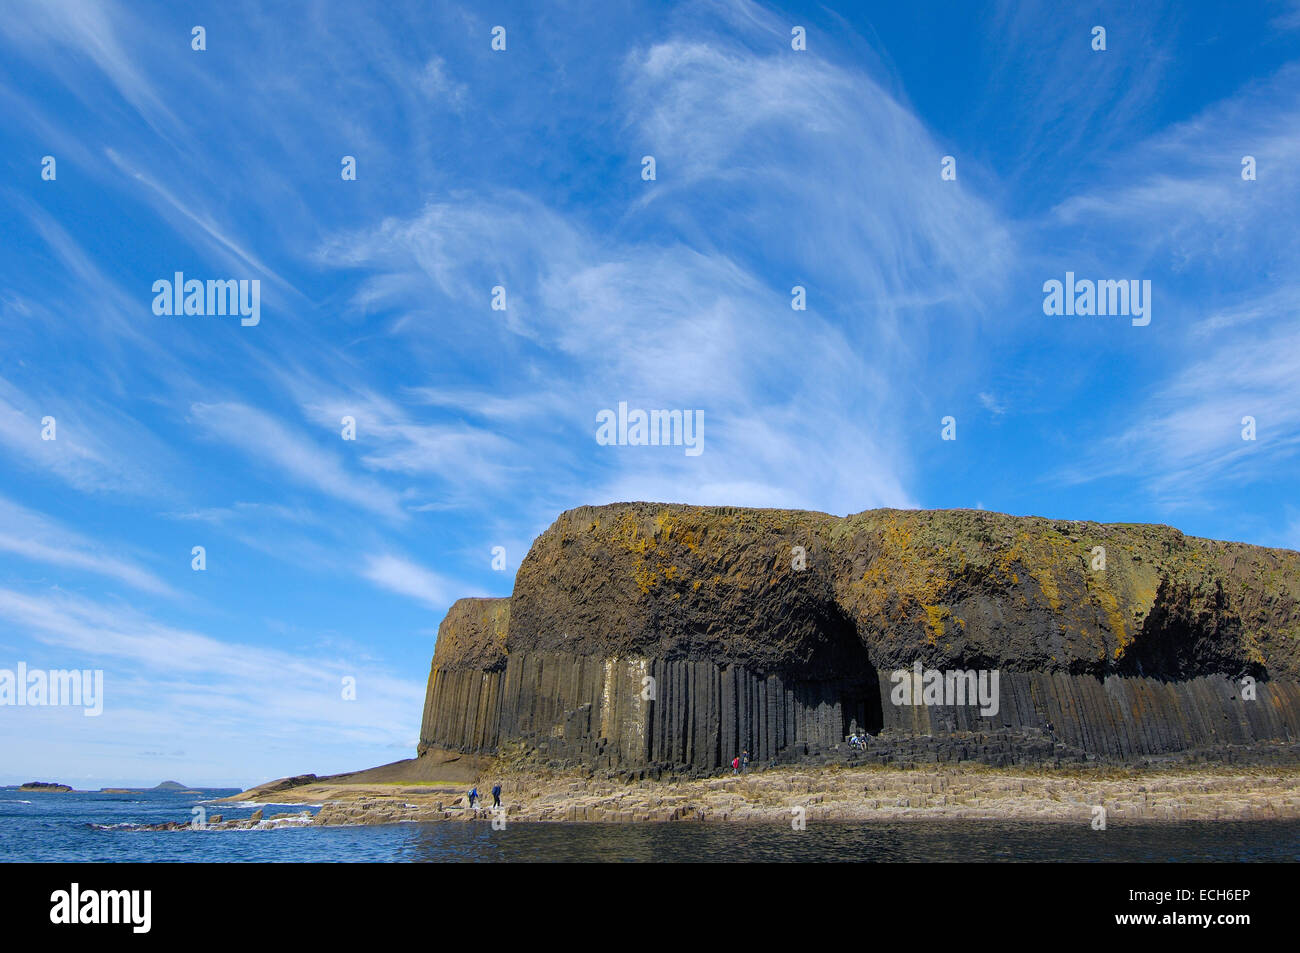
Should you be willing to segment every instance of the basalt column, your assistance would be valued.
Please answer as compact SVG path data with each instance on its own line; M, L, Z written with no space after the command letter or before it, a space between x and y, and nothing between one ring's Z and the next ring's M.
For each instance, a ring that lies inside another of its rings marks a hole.
M438 629L419 745L490 753L512 743L543 761L605 769L667 769L698 774L722 769L745 750L753 762L831 757L853 728L909 741L898 750L909 757L974 757L1013 761L1056 756L1046 725L1073 756L1127 762L1176 754L1234 759L1258 748L1300 743L1300 553L1187 537L1170 527L1052 520L974 511L870 511L842 518L819 513L636 503L571 509L537 539L520 567L510 598L459 600ZM894 671L912 672L918 663L924 670L998 677L995 709L958 698L894 700Z

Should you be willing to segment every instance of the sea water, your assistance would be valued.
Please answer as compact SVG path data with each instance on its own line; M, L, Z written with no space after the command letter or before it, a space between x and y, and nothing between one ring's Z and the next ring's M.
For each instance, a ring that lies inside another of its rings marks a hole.
M266 814L315 810L315 806L212 802L216 798L236 793L233 789L183 793L148 791L128 794L0 792L0 861L193 862L301 862L324 861L403 862L476 861L844 861L848 862L975 861L1089 862L1300 861L1300 821L1193 822L1158 824L1110 823L1105 831L1093 830L1085 817L1077 824L977 821L808 822L806 830L796 831L789 824L661 823L656 824L508 823L505 830L493 830L490 821L413 823L355 827L288 827L260 830L139 831L137 825L192 821L195 805L227 819L247 817L259 807Z

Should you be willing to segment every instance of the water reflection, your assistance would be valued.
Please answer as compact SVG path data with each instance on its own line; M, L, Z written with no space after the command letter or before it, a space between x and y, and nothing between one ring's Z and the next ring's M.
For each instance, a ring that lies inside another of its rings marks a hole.
M413 825L397 859L413 861L561 861L658 862L673 861L768 862L916 862L1287 861L1300 860L1300 822L1234 823L1191 823L1171 825L1115 826L1096 832L1087 824L1076 825L976 822L913 823L811 824L802 832L785 826L673 824L613 825L516 824L497 832L485 824L448 823Z

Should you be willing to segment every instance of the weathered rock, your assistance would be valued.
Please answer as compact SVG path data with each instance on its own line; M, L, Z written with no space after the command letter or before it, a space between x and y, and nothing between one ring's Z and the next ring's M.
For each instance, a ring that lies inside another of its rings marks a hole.
M440 626L421 729L421 746L488 752L516 743L542 761L614 769L712 770L748 748L754 762L821 758L843 741L852 725L919 741L897 747L890 757L999 763L1073 757L1125 760L1179 752L1215 757L1226 749L1300 739L1300 553L1187 537L1170 527L1049 520L976 511L870 511L841 519L820 513L639 504L579 508L563 514L534 544L519 571L511 599L458 601ZM920 662L925 668L1000 671L999 712L987 718L970 705L897 706L890 702L890 672ZM1256 700L1242 699L1241 678L1258 680ZM1060 749L1043 731L1052 722Z

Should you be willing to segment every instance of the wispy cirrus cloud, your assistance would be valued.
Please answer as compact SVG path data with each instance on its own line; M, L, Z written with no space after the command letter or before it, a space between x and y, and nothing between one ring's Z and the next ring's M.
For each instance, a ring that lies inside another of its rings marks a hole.
M91 102L100 94L100 86L83 84L77 80L68 52L76 53L92 62L114 90L156 129L174 133L181 124L154 85L140 68L128 45L123 39L122 20L133 21L125 32L134 33L141 27L129 10L120 5L92 0L22 0L15 11L0 22L0 32L10 41L11 47L63 74L66 87Z
M337 454L331 454L303 435L264 411L239 403L199 404L191 406L191 416L205 432L250 456L259 464L269 466L272 471L288 477L300 486L311 488L345 503L389 519L399 520L404 517L398 494L378 482L348 472Z
M466 591L464 585L402 557L391 554L373 554L366 557L362 570L363 577L380 587L414 599L434 610L443 611L456 599L464 596L481 595L479 591Z
M171 466L170 452L149 430L111 406L103 406L98 399L74 400L60 389L44 385L39 397L24 392L0 377L0 447L13 460L30 469L46 472L68 485L87 493L120 493L133 496L168 493L158 478L158 469ZM43 439L46 417L53 418L53 439Z
M592 430L596 411L625 398L652 406L702 407L711 421L710 450L689 473L668 460L604 456L599 463L615 493L643 487L674 498L698 499L702 487L748 486L747 498L841 510L910 503L902 484L909 465L890 413L929 348L925 311L959 299L979 311L983 293L998 286L1013 254L1011 236L991 208L937 176L941 151L921 125L869 77L813 57L793 59L757 54L740 44L671 41L628 56L623 79L638 138L659 159L660 178L632 201L625 216L654 217L671 202L674 225L693 238L707 227L744 235L733 252L594 231L527 196L506 192L428 204L417 216L331 239L320 255L368 272L353 303L368 312L392 312L391 333L433 347L455 335L459 352L475 355L504 348L565 369L546 384L575 437ZM410 308L430 291L465 315L453 324L430 321ZM749 235L779 235L788 273L777 283L764 272L774 249ZM800 469L827 457L841 463L826 481L806 480ZM496 315L487 309L488 290L498 283L508 290L508 309ZM807 285L810 310L791 312L790 287ZM785 209L783 220L732 222L730 208L745 208L750 219ZM873 304L861 322L844 321L862 300ZM789 390L773 393L772 380L790 381ZM865 405L877 410L866 420L856 410ZM511 436L526 448L537 441Z
M0 552L7 552L26 559L73 571L90 573L116 580L141 591L174 597L177 593L153 572L130 560L122 558L117 548L90 539L65 527L43 515L0 497Z
M277 748L284 743L313 745L312 736L325 729L353 745L383 746L408 742L412 717L417 719L424 687L421 680L396 678L372 662L339 656L297 653L219 639L185 628L165 624L122 604L92 600L52 589L32 594L0 588L0 621L29 633L61 659L73 658L78 668L104 668L104 723L112 727L120 744L142 744L157 734L156 717L147 713L160 703L165 706L171 737L203 738L211 746L246 745L250 733ZM344 700L344 679L353 679L356 701ZM275 771L255 756L245 771ZM201 764L208 756L197 752L185 760Z
M1300 472L1300 313L1293 304L1288 310L1274 312L1269 322L1249 336L1215 343L1209 353L1189 362L1151 390L1124 430L1099 442L1082 466L1070 470L1066 479L1075 482L1118 476L1134 478L1167 506L1185 506L1224 482L1243 487L1290 472ZM1248 417L1253 420L1254 439L1244 439Z
M1217 486L1251 486L1296 469L1300 451L1300 285L1292 277L1300 266L1300 241L1286 223L1300 213L1300 134L1300 70L1291 67L1137 144L1111 161L1118 184L1089 190L1058 204L1052 215L1062 225L1088 228L1088 243L1104 244L1097 258L1132 262L1153 278L1161 309L1161 362L1152 367L1159 374L1139 388L1140 400L1110 417L1117 425L1062 474L1071 484L1119 476L1134 480L1163 507L1178 509L1194 505ZM1243 177L1243 156L1254 159L1256 179ZM1255 419L1255 440L1243 440L1246 416Z

